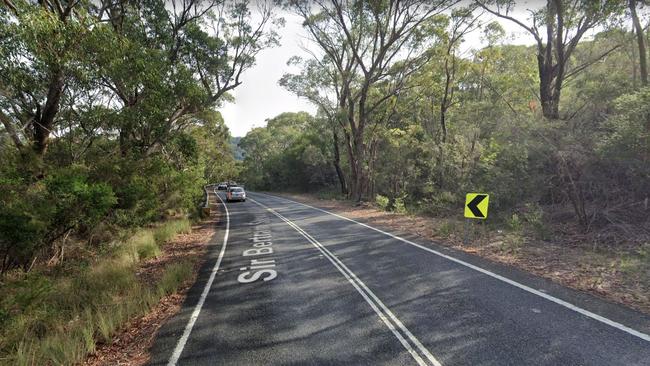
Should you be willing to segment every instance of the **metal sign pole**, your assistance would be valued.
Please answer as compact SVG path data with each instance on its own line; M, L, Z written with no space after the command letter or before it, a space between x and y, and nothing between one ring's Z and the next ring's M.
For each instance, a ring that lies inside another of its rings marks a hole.
M469 232L468 228L469 224L469 220L467 219L465 219L464 226L464 236L463 243L464 245L468 245L469 237Z

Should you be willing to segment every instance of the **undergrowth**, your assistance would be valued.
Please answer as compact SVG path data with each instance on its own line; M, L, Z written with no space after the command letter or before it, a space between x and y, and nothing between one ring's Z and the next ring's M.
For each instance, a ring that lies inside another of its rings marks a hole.
M62 274L45 268L11 278L6 278L4 283L0 283L0 291L3 295L0 301L0 365L67 365L79 363L101 343L110 343L117 331L131 319L146 313L164 296L177 290L192 274L192 263L185 261L168 265L155 285L145 285L134 275L140 261L159 256L164 243L172 239L177 233L188 233L192 229L188 219L167 221L153 228L139 230L111 250L92 261L75 263L74 270Z

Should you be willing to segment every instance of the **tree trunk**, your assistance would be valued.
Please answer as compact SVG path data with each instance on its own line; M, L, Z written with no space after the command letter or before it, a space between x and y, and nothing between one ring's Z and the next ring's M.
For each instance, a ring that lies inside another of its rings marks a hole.
M542 107L542 113L545 118L552 119L559 119L559 107L560 93L562 85L565 65L564 59L563 26L563 18L561 14L562 9L558 8L560 2L554 1L547 1L547 18L546 33L547 41L545 46L538 45L538 67L540 82L540 99ZM554 25L557 20L557 28L555 38L554 35ZM555 65L553 58L554 53L557 58Z
M356 158L355 154L353 150L353 144L351 136L348 132L344 132L345 140L346 151L348 155L349 166L350 172L350 181L348 187L348 192L347 197L351 199L356 196L357 183L357 167Z
M537 57L538 59L538 67L540 82L539 90L543 116L549 119L559 119L559 104L561 89L561 83L556 78L554 74L557 67L553 67L552 60L547 60L547 57L552 57L548 51L546 54L539 52ZM547 48L551 47L550 42Z
M49 86L48 90L46 103L41 114L35 118L33 125L34 125L33 135L34 139L34 149L38 156L42 157L45 153L49 144L49 137L52 131L54 124L54 120L58 113L60 105L59 104L64 85L64 79L62 71L57 71L54 74Z
M551 96L542 100L542 112L544 117L555 120L560 119L559 108L559 96L551 95Z
M367 173L364 167L365 151L362 141L359 141L359 137L355 137L353 150L354 154L353 160L351 163L353 175L352 198L355 202L361 202L366 194L366 181Z
M333 164L335 168L338 178L340 185L341 193L347 196L349 194L345 176L341 168L340 161L339 138L335 128L332 129L333 134L334 150L334 157Z
M645 37L636 9L637 0L629 0L629 6L631 13L634 26L636 33L639 52L639 62L640 70L641 82L643 86L648 86L648 78L647 55Z
M447 133L446 124L446 108L443 101L443 104L441 104L440 111L440 122L442 135L441 139L442 143L446 142Z

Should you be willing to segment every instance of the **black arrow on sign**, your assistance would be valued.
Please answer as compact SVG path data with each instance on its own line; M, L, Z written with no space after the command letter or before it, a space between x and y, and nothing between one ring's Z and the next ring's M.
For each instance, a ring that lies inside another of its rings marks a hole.
M477 206L488 196L486 195L477 195L466 205L476 218L477 217L481 218L485 217L483 213L481 212Z

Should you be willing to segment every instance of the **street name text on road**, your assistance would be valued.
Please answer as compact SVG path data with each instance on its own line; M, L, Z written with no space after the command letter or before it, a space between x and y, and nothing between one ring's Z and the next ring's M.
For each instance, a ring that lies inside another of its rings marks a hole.
M245 257L255 257L250 259L250 265L239 269L243 272L238 275L238 283L250 283L255 282L261 279L265 282L272 280L277 277L276 264L275 259L269 256L273 254L272 240L271 231L260 224L266 224L269 222L263 217L259 217L254 221L255 227L251 240L253 248L244 250L242 254Z

